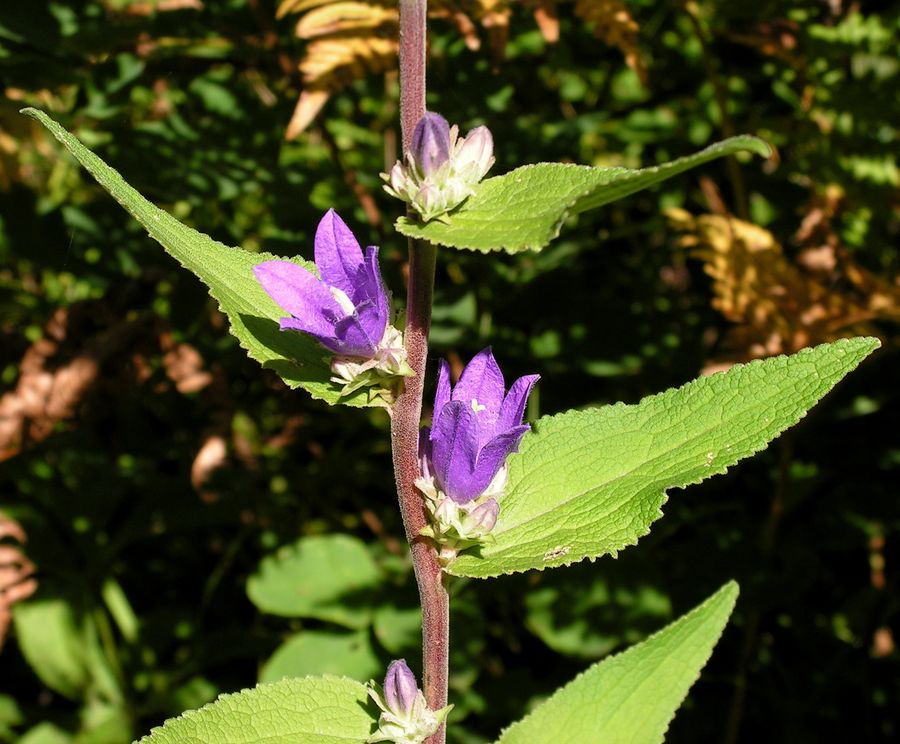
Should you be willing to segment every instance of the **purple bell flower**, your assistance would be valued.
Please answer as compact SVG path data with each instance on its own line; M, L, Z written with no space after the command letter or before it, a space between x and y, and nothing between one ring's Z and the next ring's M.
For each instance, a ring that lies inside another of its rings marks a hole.
M369 246L364 255L358 242L350 230L333 209L329 209L320 221L315 235L314 252L315 263L321 278L293 262L280 260L262 262L253 268L255 277L276 303L291 316L280 320L280 329L301 331L311 336L335 355L366 359L374 356L383 340L388 324L390 301L380 275L377 246Z
M420 457L422 461L423 476L433 478L435 487L457 504L467 504L485 493L511 453L516 451L523 436L531 427L522 424L526 400L539 375L524 376L516 380L507 393L502 373L489 347L476 355L465 368L457 384L451 388L449 365L441 360L431 429L425 429L420 440ZM495 507L490 507L492 514L482 515L492 523L496 520Z

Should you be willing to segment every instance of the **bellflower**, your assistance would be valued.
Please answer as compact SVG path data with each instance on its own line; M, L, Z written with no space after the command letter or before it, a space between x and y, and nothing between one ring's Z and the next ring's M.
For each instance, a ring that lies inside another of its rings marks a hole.
M389 665L383 686L380 690L374 681L369 683L368 693L381 710L378 730L366 740L371 744L378 742L395 742L395 744L419 744L432 735L446 718L452 706L448 706L438 711L433 711L429 708L412 672L404 660L396 660Z
M448 363L441 361L431 429L426 427L421 433L419 451L421 476L415 483L425 497L432 516L432 524L422 532L442 543L444 557L451 557L457 550L479 543L494 528L500 508L497 500L504 492L507 472L506 458L517 450L521 439L530 427L522 422L526 400L539 375L530 375L516 379L507 393L503 375L491 351L489 347L476 355L465 368L457 384L451 387Z
M427 112L415 126L410 149L404 162L398 161L389 172L381 174L386 183L385 191L411 205L426 222L432 219L448 220L447 213L474 193L474 188L483 178L493 164L493 140L489 130L484 126L476 127L465 137L459 137L457 126L450 127L446 119L435 113Z
M280 329L300 331L314 338L333 355L331 364L334 381L344 386L343 393L347 394L363 386L380 386L389 378L409 374L401 333L389 323L390 299L380 274L377 247L369 245L364 255L356 238L334 210L330 209L321 219L315 235L314 258L320 277L291 261L277 260L262 262L253 268L254 275L269 295L290 316L280 319ZM391 385L380 392L387 398Z

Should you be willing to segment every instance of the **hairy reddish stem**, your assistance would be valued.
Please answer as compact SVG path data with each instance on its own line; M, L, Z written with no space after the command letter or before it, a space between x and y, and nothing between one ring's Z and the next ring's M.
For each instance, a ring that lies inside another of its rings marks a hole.
M413 131L417 122L425 114L426 68L426 54L427 0L400 0L400 47L399 52L400 74L400 106L403 153L409 150Z
M449 641L449 599L444 583L444 576L432 543L420 537L419 532L427 523L424 502L415 485L419 473L418 444L432 307L436 254L435 245L409 240L409 279L407 295L407 318L404 338L409 364L416 376L406 378L405 390L398 398L392 410L392 446L395 475L402 518L409 543L422 607L423 651L423 692L430 708L436 710L447 705ZM408 151L415 125L425 112L425 81L427 0L400 0L400 87L403 153ZM445 744L445 729L444 725L428 740L428 744Z

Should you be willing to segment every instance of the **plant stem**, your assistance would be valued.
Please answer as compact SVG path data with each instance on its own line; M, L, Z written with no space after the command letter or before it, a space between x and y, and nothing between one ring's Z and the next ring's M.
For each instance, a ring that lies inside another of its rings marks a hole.
M403 153L409 150L413 131L417 122L425 114L426 68L426 53L427 0L399 0L400 12L400 48L399 53L400 75L400 106Z
M427 522L424 502L414 483L419 474L418 443L433 296L436 250L433 244L409 240L409 278L407 294L407 318L404 337L410 367L414 370L415 376L407 378L404 391L398 397L392 412L392 452L399 502L407 539L409 543L422 607L423 651L423 691L430 709L437 710L447 705L449 638L449 600L437 554L432 544L418 535ZM403 153L408 151L415 125L425 112L425 81L427 0L400 0L400 87ZM445 744L444 725L428 740L428 744Z

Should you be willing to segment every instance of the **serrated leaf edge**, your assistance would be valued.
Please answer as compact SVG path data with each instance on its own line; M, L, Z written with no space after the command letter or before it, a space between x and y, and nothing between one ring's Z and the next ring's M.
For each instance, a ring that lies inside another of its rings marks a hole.
M740 151L748 152L770 158L775 151L770 144L758 136L745 134L733 136L712 144L692 154L685 155L663 164L633 169L620 166L592 166L581 164L544 162L528 164L518 167L504 174L487 179L483 184L498 179L504 179L540 167L555 166L560 169L616 171L627 174L618 184L658 171L663 168L672 168L687 160L700 159L718 149L726 149L725 144L747 143L746 147L736 149L729 153L722 153L721 157L726 157ZM572 210L578 202L598 187L594 186L584 189L564 206L558 220L550 226L537 246L532 244L515 246L509 245L498 245L499 250L511 255L530 250L537 251L545 247L559 236L563 225L568 218L585 210ZM433 242L415 232L404 231L404 227L425 227L417 222L413 222L407 217L400 217L395 223L395 229L405 236ZM434 245L459 249L485 254L495 252L495 248L473 247L448 239ZM467 203L463 202L459 209L464 210ZM453 211L450 216L452 226Z
M725 584L699 605L638 643L622 651L610 654L581 672L551 695L542 705L551 701L568 687L589 673L593 669L614 658L625 658L634 652L642 645L651 641L663 633L684 624L690 619L704 610L710 605L723 599L725 604L731 604L730 609L710 648L710 652L694 677L662 732L662 741L681 705L687 697L691 689L702 674L702 669L708 661L715 647L723 634L737 601L740 591L738 583L732 579ZM524 722L531 718L535 710L503 729L494 744L502 744L502 737L516 724ZM728 590L733 589L733 593Z
M137 740L132 744L142 744L149 741L153 736L160 732L167 726L172 723L183 720L188 720L199 715L204 711L230 698L239 697L247 693L253 692L262 688L270 688L308 680L330 680L347 681L359 686L365 693L365 685L349 677L325 674L326 675L307 675L303 677L287 678L273 682L260 683L252 687L243 688L239 691L219 694L215 700L197 709L186 711L179 715L166 720L160 725L152 728L149 733Z
M73 158L81 165L106 193L110 196L136 221L144 228L152 239L161 245L167 255L204 285L208 294L217 304L217 309L229 319L228 330L248 356L267 370L269 360L263 360L253 353L235 332L231 314L223 306L222 301L208 284L202 279L181 259L170 252L156 236L157 231L166 229L164 225L153 225L138 215L113 192L105 187L88 167L80 156L66 146L65 136L73 138L116 177L120 178L127 188L131 189L147 202L155 217L174 221L211 242L215 247L228 251L239 251L259 260L254 263L275 259L291 261L318 274L314 264L298 256L284 258L267 252L253 253L237 246L229 246L180 222L173 216L148 200L129 184L119 171L111 166L85 146L77 137L43 111L32 107L20 109L21 114L28 116L43 125ZM320 400L329 405L344 405L352 407L368 407L365 393L342 398L338 396L333 400L326 395L304 387L301 383L280 378L291 389L304 389L313 399ZM332 382L331 387L337 393L342 387ZM323 351L323 367L328 367L327 356Z
M547 561L542 565L529 568L474 575L470 573L456 573L452 570L453 566L459 559L450 562L444 569L447 573L461 578L486 579L536 570L543 571L549 568L567 567L587 560L592 563L603 557L610 556L615 559L621 550L636 545L641 538L649 534L650 528L663 514L662 507L668 502L668 493L670 489L684 489L702 482L711 476L726 474L730 468L764 450L775 439L806 417L811 408L800 412L796 419L779 429L771 438L762 440L760 444L750 445L749 451L735 463L709 468L704 477L687 482L682 486L671 486L661 491L662 500L654 518L648 525L646 530L636 535L633 540L627 540L618 547L596 555L589 555L557 562ZM777 359L788 359L806 355L826 346L846 347L855 341L866 340L870 342L868 350L847 369L842 377L835 381L822 395L827 395L844 377L855 369L870 354L882 345L880 340L873 337L853 337L805 348L793 354L784 354L735 365L729 369L758 366ZM647 396L636 404L618 402L603 407L620 408L628 408L666 395L704 378L697 378L681 386L671 387L664 391ZM589 415L599 409L583 409L562 412L542 417L537 422L549 421L563 417L577 417ZM725 369L707 377L712 377L727 374ZM502 501L501 514L498 525L502 524ZM860 352L866 345L860 344ZM464 553L460 558L467 557Z

